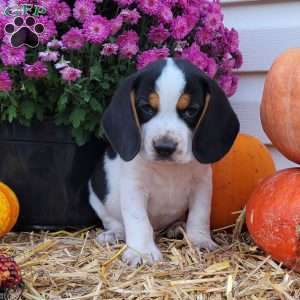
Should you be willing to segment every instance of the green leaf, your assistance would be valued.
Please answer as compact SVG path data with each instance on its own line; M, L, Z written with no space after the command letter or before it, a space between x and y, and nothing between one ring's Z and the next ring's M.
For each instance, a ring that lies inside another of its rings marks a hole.
M105 90L111 89L110 88L110 87L109 83L104 81L103 83L102 81L101 87Z
M58 101L57 106L59 112L60 112L64 111L68 102L68 96L66 94L62 94Z
M8 121L11 122L15 119L17 115L17 111L15 106L11 105L10 105L7 110L8 116Z
M122 73L123 72L127 70L127 67L124 65L119 65L119 69Z
M70 120L74 128L78 128L80 125L85 119L86 111L80 108L76 108L71 114L70 116Z
M90 78L96 80L100 82L102 77L103 77L101 65L99 64L98 64L91 67L90 72Z
M37 94L37 91L35 83L29 80L25 83L24 87L27 92L30 93L33 98L36 98Z
M35 106L33 102L29 101L26 101L22 102L20 106L20 110L22 114L23 115L24 115L27 120L32 119L33 116L35 112Z
M95 135L97 135L95 136L99 138L103 137L104 133L104 131L102 127L103 126L99 126L99 127L96 131Z
M80 146L86 143L89 137L89 133L81 128L73 128L72 130L72 134L75 139L75 142Z
M93 97L90 101L90 105L93 111L99 112L102 111L102 107L100 103L94 98Z
M87 103L90 101L91 97L90 93L86 90L85 89L82 93L82 95L81 95L84 101Z
M4 100L9 99L9 93L4 92L0 92L0 100Z

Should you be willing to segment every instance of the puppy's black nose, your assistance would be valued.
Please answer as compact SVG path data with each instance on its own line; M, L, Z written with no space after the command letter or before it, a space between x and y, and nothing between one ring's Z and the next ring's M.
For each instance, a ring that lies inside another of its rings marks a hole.
M177 143L169 139L162 139L155 141L153 144L154 148L159 156L165 158L169 157L170 156L175 152L177 147Z

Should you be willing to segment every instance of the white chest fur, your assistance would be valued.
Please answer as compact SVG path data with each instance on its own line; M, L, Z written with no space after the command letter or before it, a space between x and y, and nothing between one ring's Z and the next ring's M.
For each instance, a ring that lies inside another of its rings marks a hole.
M188 200L191 193L193 177L190 171L191 165L187 166L169 165L164 166L160 165L152 166L144 176L147 190L149 191L148 198L148 212L151 223L154 229L158 230L163 228L178 220L184 216L188 208Z
M120 208L120 201L118 195L120 195L120 184L126 173L126 180L133 182L137 189L141 189L147 203L147 209L150 221L154 230L158 230L162 229L176 221L182 219L187 211L189 198L197 181L201 180L206 177L209 165L203 165L196 161L185 164L165 163L149 162L137 156L133 161L125 163L119 158L112 161L107 161L107 166L110 171L107 175L110 188L112 189L106 200L106 206L113 216L119 218L121 217ZM129 193L127 196L130 197Z

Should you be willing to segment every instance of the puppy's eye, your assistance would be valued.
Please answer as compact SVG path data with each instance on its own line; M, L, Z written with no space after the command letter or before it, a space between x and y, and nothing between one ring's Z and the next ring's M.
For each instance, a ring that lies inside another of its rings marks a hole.
M154 108L149 104L148 103L144 103L144 104L139 105L139 107L141 111L149 116L153 116L156 112Z
M199 112L199 108L197 107L190 107L188 108L182 112L183 116L187 119L192 119L196 117Z

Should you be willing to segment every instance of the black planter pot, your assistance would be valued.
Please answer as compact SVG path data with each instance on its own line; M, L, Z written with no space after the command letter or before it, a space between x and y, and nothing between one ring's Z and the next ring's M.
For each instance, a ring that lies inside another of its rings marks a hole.
M18 230L39 229L58 229L70 227L83 227L98 224L98 220L88 203L88 181L101 157L104 150L104 143L95 139L80 147L75 144L67 128L55 126L52 122L36 124L30 127L24 127L18 124L1 125L0 130L0 180L9 185L16 193L20 202L20 216L16 228Z

